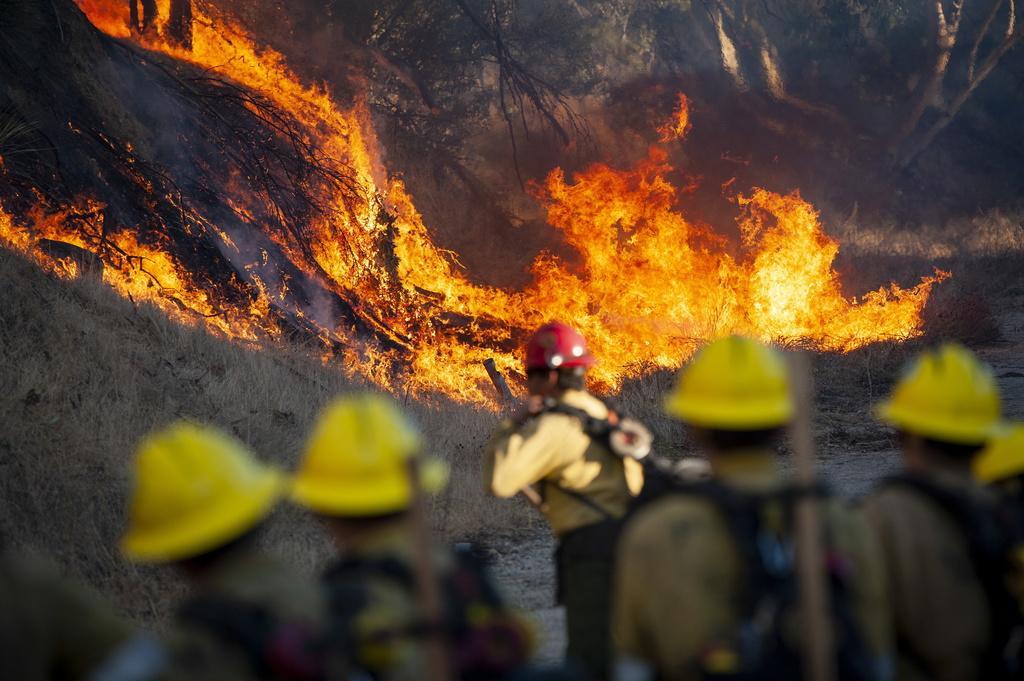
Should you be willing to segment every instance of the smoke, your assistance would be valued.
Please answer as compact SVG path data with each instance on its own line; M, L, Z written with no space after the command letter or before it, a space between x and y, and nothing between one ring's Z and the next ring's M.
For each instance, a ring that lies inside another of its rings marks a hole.
M203 117L196 110L195 103L172 97L171 93L179 90L180 86L154 64L141 65L134 61L111 60L98 65L98 70L110 66L114 77L105 79L115 100L130 110L141 129L134 131L125 131L125 139L132 141L134 152L156 167L173 169L176 181L183 186L194 182L199 178L193 167L181 161L195 154L188 153L202 137L199 124Z

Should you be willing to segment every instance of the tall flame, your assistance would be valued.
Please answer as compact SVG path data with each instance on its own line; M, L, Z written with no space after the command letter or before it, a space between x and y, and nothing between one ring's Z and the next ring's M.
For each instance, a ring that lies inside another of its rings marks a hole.
M678 367L703 340L737 332L767 341L802 342L843 352L880 339L905 339L920 333L920 313L934 284L949 275L938 271L908 291L892 285L867 294L861 301L844 298L832 264L840 245L823 233L816 211L796 193L784 197L758 188L739 200L741 244L736 248L709 226L690 220L676 208L681 190L669 183L666 144L683 136L689 124L687 99L681 95L675 118L660 129L662 139L641 162L626 170L599 163L569 180L557 169L535 190L552 224L581 256L576 267L549 252L539 255L532 266L533 282L520 292L473 285L454 268L452 256L435 245L402 183L386 175L364 103L342 110L324 88L304 86L276 52L258 47L228 20L196 13L191 51L165 42L157 34L133 37L147 47L217 72L265 96L293 116L322 155L356 177L360 190L357 202L343 195L320 197L332 204L326 218L308 228L308 243L282 234L268 235L301 271L352 303L355 313L378 320L402 353L390 351L332 319L308 309L293 311L348 347L347 362L383 386L420 392L438 390L465 401L488 402L492 398L481 363L491 357L503 371L519 371L518 343L536 326L556 318L580 328L601 360L591 374L607 390L651 367ZM126 233L105 252L81 233L103 208L86 199L58 215L39 212L18 223L0 209L0 238L54 265L38 248L41 238L62 241L98 253L108 262L111 253L125 254L127 261L104 269L104 279L128 297L153 300L175 315L185 305L223 333L240 338L258 337L262 319L285 299L281 290L251 264L256 297L248 308L225 312L160 244L141 244ZM131 37L124 3L107 0L76 0L92 21L105 32L118 37ZM227 201L237 216L258 215L260 198L239 189L230 191ZM227 256L238 251L229 232L212 225Z

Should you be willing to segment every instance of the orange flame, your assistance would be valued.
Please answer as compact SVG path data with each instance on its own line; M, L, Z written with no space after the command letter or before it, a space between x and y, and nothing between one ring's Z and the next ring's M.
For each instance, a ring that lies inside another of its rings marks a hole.
M656 130L660 133L662 142L666 142L677 139L683 139L689 125L689 112L690 104L688 99L685 94L681 93L678 96L678 102L672 118Z
M342 111L324 89L302 85L275 52L258 47L229 22L196 14L191 52L163 42L158 35L134 36L145 46L220 73L264 95L292 114L324 157L346 165L359 181L361 198L354 207L341 196L330 196L329 217L310 227L310 243L297 244L291 236L271 235L298 268L353 304L356 313L381 322L379 326L404 353L385 350L330 318L311 319L324 333L354 349L348 358L355 368L384 387L421 393L436 390L465 401L492 402L492 391L480 363L493 357L501 371L519 371L517 344L535 327L554 318L578 326L602 361L591 371L598 385L614 390L624 378L657 367L677 367L706 339L736 332L772 342L806 342L844 352L879 339L905 339L920 333L920 314L933 284L950 275L938 272L907 291L893 285L867 294L862 301L844 299L832 266L839 244L823 233L814 210L795 193L784 197L758 188L739 201L742 244L731 254L729 241L706 225L694 223L676 209L680 191L667 181L667 151L656 145L636 167L620 170L599 163L569 181L556 169L537 191L551 223L582 256L576 268L550 253L542 253L532 265L533 283L519 293L474 285L454 269L452 255L435 246L402 183L386 176L364 104ZM125 234L112 250L75 232L103 207L84 202L55 216L38 213L19 226L0 210L0 236L17 248L38 254L39 238L64 241L103 255L127 254L122 266L105 268L103 278L133 300L152 300L179 319L187 306L214 328L239 339L259 336L261 320L285 296L253 272L258 296L249 309L224 312L158 244L141 244ZM96 26L115 36L130 36L124 5L106 0L76 0ZM688 100L681 94L674 119L660 129L663 142L682 137L688 126ZM230 185L227 201L239 215L257 214L258 198ZM231 236L219 230L222 247L232 249Z

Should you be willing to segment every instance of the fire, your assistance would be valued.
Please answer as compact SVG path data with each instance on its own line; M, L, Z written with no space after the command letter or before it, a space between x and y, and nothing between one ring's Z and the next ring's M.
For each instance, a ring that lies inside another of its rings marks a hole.
M660 129L662 140L641 163L623 170L599 163L568 181L559 169L535 191L552 224L581 256L578 267L543 252L532 265L533 283L520 292L472 285L456 268L455 257L435 246L402 182L386 175L364 103L342 109L324 88L305 86L287 68L281 55L256 45L223 17L203 16L196 7L191 51L162 41L160 25L153 34L133 37L145 46L214 71L266 97L295 118L309 145L360 188L356 197L341 194L319 197L330 206L316 223L303 226L301 237L286 229L266 233L295 270L348 303L359 319L372 320L376 334L371 339L315 301L298 307L288 295L288 279L276 275L272 263L245 255L228 225L208 225L224 258L242 263L246 304L226 309L226 301L213 300L201 276L186 269L165 243L142 243L129 233L103 228L103 206L89 199L55 214L41 210L19 222L0 211L0 238L73 276L81 263L46 255L42 240L65 242L101 257L104 280L134 300L150 300L175 317L197 319L234 338L251 339L275 335L267 317L281 312L310 324L322 337L347 348L343 362L387 388L421 393L440 391L461 400L482 403L493 400L481 362L491 357L504 372L519 371L519 346L533 328L555 318L579 327L602 362L592 371L598 385L614 390L625 377L657 367L677 367L706 339L737 332L772 342L801 342L842 352L884 338L906 339L919 333L920 314L932 286L949 274L938 272L908 291L893 285L867 294L862 301L843 298L832 264L840 245L823 233L815 211L795 193L784 197L758 188L738 200L741 245L735 246L709 226L691 221L676 208L681 190L665 179L670 171L664 146L682 138L688 126L688 101L681 95L675 118ZM231 177L218 190L238 220L256 225L269 206L239 178ZM130 36L126 4L109 0L76 0L96 26L114 36Z
M0 239L21 252L41 255L44 264L57 274L76 276L93 272L130 299L150 301L168 315L184 322L195 321L197 317L213 328L241 339L254 340L266 333L263 329L269 307L267 300L257 301L246 307L226 310L190 275L160 247L141 243L130 233L107 232L103 227L103 205L85 200L59 213L47 215L38 210L29 215L24 226L16 226L14 220L0 208Z

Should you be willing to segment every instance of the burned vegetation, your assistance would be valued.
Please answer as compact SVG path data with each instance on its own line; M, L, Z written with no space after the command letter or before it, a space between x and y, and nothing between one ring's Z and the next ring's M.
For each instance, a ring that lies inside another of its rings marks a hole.
M5 86L0 98L0 152L5 180L1 198L15 230L36 231L35 248L64 266L84 271L118 270L185 311L196 306L179 298L201 290L210 304L195 313L223 317L227 325L252 325L244 316L262 297L275 303L259 312L259 325L275 333L318 339L330 345L341 340L326 336L315 318L324 310L362 335L395 346L383 324L354 313L352 303L319 282L309 249L308 226L360 199L360 189L344 159L327 157L293 116L270 100L225 77L99 32L71 0L51 2L11 1L0 28L0 76ZM168 278L165 264L153 262L150 254L158 251L172 258L176 275ZM302 269L282 249L282 243L305 255ZM42 233L57 219L63 223L60 233ZM324 195L336 200L327 206Z

